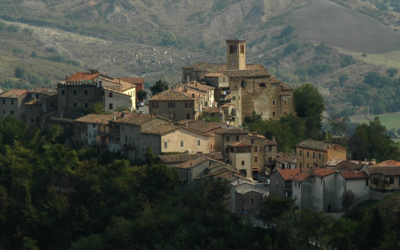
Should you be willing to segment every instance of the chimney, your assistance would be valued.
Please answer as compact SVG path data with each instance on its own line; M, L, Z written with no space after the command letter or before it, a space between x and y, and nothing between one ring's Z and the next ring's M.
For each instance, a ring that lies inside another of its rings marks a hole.
M372 159L371 162L374 166L376 163L376 159Z
M257 132L253 132L253 135L257 135Z
M114 113L113 115L113 119L115 122L116 118L116 113Z
M273 136L272 139L274 141L276 141L275 136Z

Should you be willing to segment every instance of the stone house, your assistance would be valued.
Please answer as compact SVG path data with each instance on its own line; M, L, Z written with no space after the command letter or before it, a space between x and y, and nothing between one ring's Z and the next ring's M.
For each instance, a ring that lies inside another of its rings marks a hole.
M261 136L256 133L250 133L246 130L235 128L228 128L213 132L215 135L215 140L216 150L222 152L226 163L230 164L242 172L243 176L251 177L257 174L264 176L269 174L270 168L274 166L273 158L275 158L277 151L277 145L275 141L267 139L263 136Z
M0 105L1 115L0 117L4 119L7 115L9 115L22 120L25 121L26 119L26 110L25 103L29 100L28 91L26 90L12 89L12 90L5 92L1 93L0 96Z
M309 169L312 167L322 166L332 159L341 159L345 160L346 158L347 149L339 145L322 142L318 141L310 140L306 140L296 145L297 153L297 168Z
M25 121L28 126L38 126L44 129L47 117L57 116L56 115L58 107L57 90L50 88L35 88L35 89L28 91L28 102L25 103L26 108L26 116Z
M392 190L400 190L400 164L394 163L397 165L393 166L371 166L366 169L370 176L372 181L372 178L377 177L381 179L381 180L385 179L389 182L389 186L385 189ZM374 189L377 187L373 186L370 188Z
M292 177L300 173L300 169L285 169L275 168L277 169L271 173L270 178L270 194L271 196L288 197L292 197Z
M220 130L228 128L228 125L224 123L220 122L214 122L202 120L185 120L184 119L183 124L184 125L190 129L206 134L210 136L209 141L209 149L210 151L214 151L216 150L215 139L215 132L222 131ZM182 124L181 122L178 123Z
M162 116L174 121L178 121L186 119L196 119L199 113L198 112L196 100L190 96L172 88L168 90L155 95L149 99L149 113L155 115Z
M275 168L278 169L296 169L296 155L294 155L294 153L290 155L283 152L279 152L274 160L275 160Z
M193 81L180 86L180 89L185 88L186 88L189 90L198 91L196 92L203 93L205 96L204 103L202 104L203 108L208 107L213 107L213 105L215 98L215 91L214 93L215 87L206 85L202 83L195 81Z
M256 190L254 184L253 187L245 187L245 185L240 185L237 187L235 187L234 198L234 203L233 212L237 214L250 214L250 216L255 216L259 213L260 209L260 204L261 202L264 198L266 194L260 190Z
M240 101L242 106L240 114L243 121L246 115L251 115L253 111L262 115L262 119L280 119L280 117L288 114L294 112L293 99L293 89L286 84L272 77L262 65L258 64L246 64L246 41L236 37L235 38L226 40L227 46L227 64L198 62L182 68L182 81L183 83L195 80L205 79L207 85L216 87L215 94L215 98L221 106L231 101L226 98L233 89L242 88L243 94Z

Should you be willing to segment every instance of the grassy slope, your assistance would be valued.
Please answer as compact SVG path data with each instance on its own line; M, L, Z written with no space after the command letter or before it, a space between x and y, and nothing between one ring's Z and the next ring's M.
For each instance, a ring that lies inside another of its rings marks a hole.
M400 128L400 112L395 112L397 113L390 113L379 115L377 116L379 117L382 124L389 130L393 128L397 129ZM369 121L366 116L367 115L361 114L357 114L350 117L349 117L352 122L363 123L369 123ZM372 120L372 115L371 118Z

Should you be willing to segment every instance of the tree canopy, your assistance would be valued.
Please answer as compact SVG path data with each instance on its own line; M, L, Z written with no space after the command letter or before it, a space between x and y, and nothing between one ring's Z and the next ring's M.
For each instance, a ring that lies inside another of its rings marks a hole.
M150 87L150 89L152 93L152 95L154 95L158 93L160 93L164 91L169 89L169 87L168 83L164 80L164 81L160 79L157 81L156 81L154 85Z

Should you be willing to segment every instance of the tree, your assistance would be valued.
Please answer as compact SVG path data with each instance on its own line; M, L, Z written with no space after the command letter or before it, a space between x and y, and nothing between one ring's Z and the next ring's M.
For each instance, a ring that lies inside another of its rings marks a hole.
M377 176L375 176L371 178L371 183L376 186L376 190L377 189L381 186L382 180L382 179Z
M139 101L145 100L147 96L147 92L144 90L139 90L137 93L137 97Z
M355 222L349 219L345 218L342 217L342 218L335 220L332 221L332 226L328 229L327 234L331 237L328 243L328 246L331 246L339 250L356 250L355 246L352 243L351 238L354 234L354 232L358 232L356 230L355 231L357 222Z
M25 79L26 81L27 77L28 73L27 73L26 69L21 67L17 67L14 72L14 76L18 78Z
M342 86L343 86L343 85L349 78L347 74L341 74L339 77L339 85Z
M342 136L346 135L347 131L348 124L349 120L347 117L340 117L340 115L332 115L334 116L330 119L328 119L328 124L330 128L333 135Z
M264 224L268 226L268 227L272 227L274 221L283 219L285 215L292 213L295 209L296 211L297 207L295 203L295 200L290 198L282 198L278 196L273 196L265 199L261 201L260 205L261 207L260 211L258 215L258 218L262 220Z
M158 159L157 155L153 153L151 146L147 145L146 152L144 156L145 158L145 164L150 165L157 163L157 159Z
M398 69L394 68L390 68L386 70L386 74L390 77L394 77L398 72Z
M322 126L322 113L325 109L322 96L316 88L310 84L306 83L294 91L294 102L295 110L298 116L306 119L306 135L309 139L315 137Z
M342 196L342 205L345 212L349 211L351 207L358 199L356 195L350 190L348 190L344 192Z
M371 250L376 248L380 246L382 241L384 240L385 230L385 223L383 211L382 213L379 208L375 207L372 211L372 214L370 222L368 226L367 236L366 234L367 245Z
M96 114L98 115L106 113L104 111L104 107L102 103L101 102L97 102L95 103L94 104L94 105L86 109L86 112L89 114Z
M152 95L154 95L158 93L160 93L164 91L169 89L169 87L168 83L164 80L164 81L160 79L157 81L156 81L154 85L150 87L150 89L152 93Z

